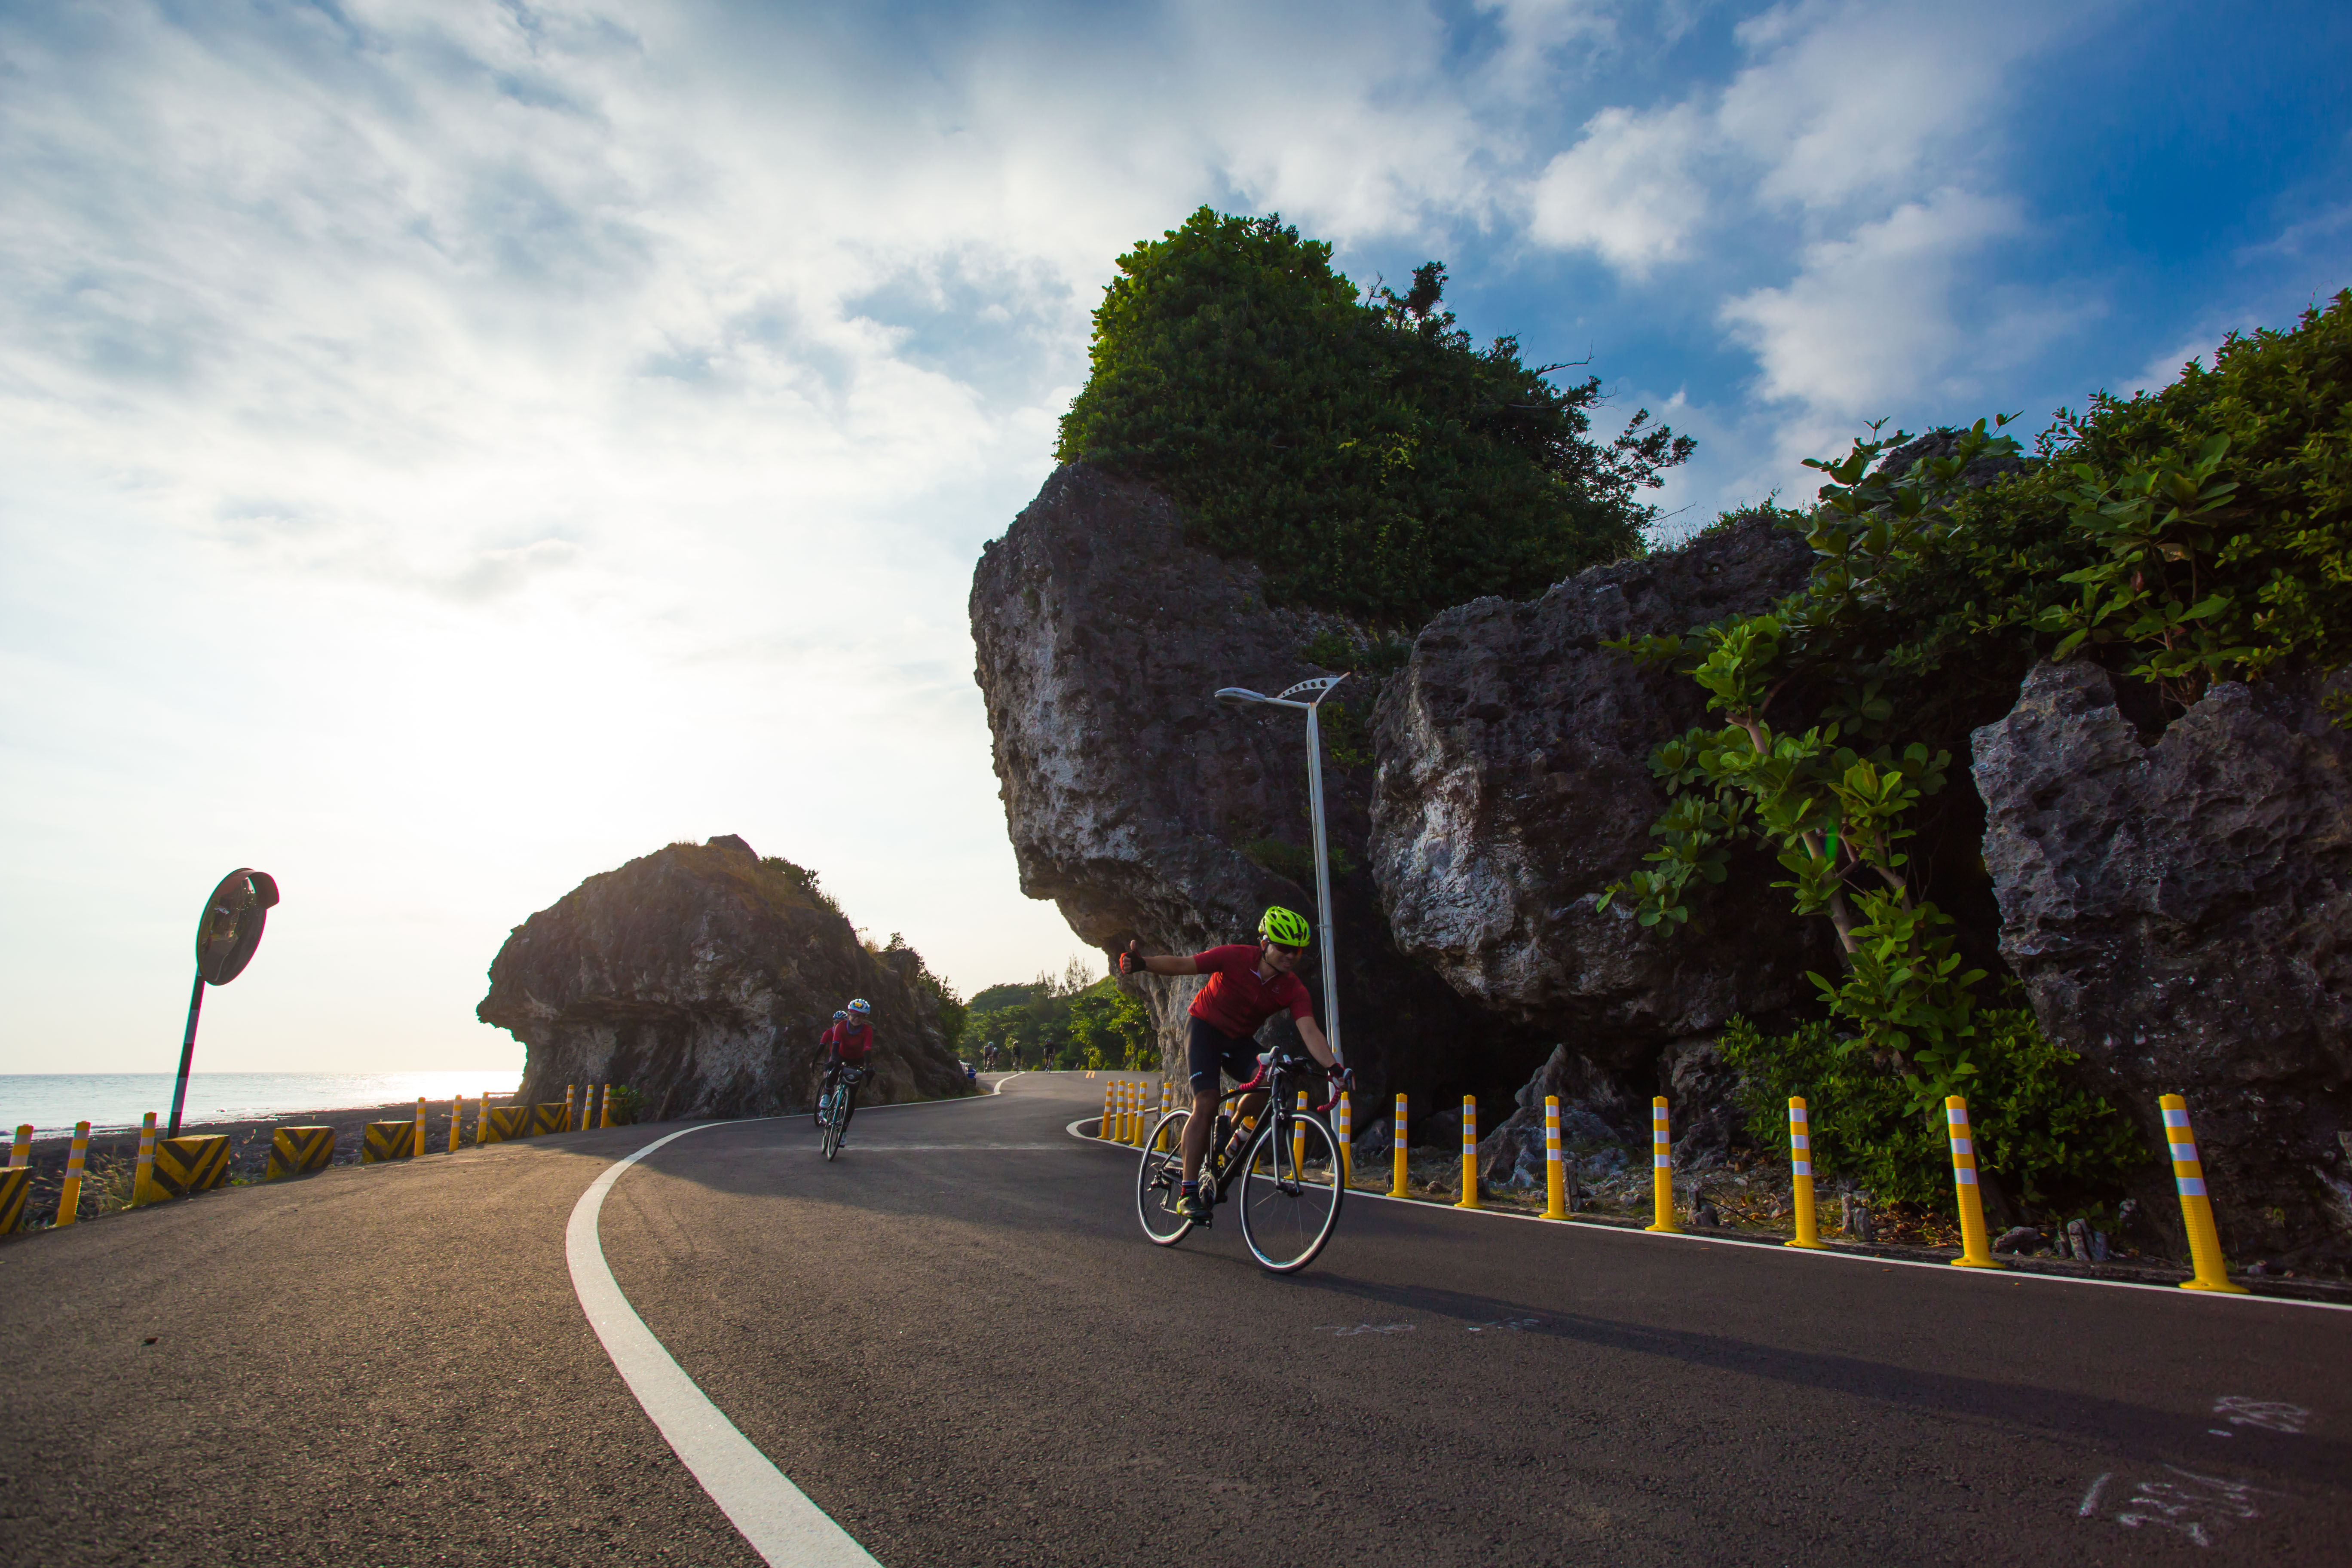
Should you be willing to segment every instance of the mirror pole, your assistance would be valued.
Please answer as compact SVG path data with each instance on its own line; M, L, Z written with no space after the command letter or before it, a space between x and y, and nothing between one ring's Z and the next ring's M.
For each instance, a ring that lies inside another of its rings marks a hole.
M205 983L200 971L195 978L192 992L166 1137L178 1137L185 1094L192 1064L193 1052Z

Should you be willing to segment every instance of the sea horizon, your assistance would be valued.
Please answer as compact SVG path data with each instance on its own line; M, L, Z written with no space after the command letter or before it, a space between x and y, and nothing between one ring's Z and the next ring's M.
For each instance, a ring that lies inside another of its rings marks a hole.
M512 1068L396 1071L368 1073L203 1072L192 1073L182 1115L182 1127L265 1119L303 1112L359 1109L424 1098L430 1101L510 1095L520 1087L520 1070ZM12 1130L30 1123L37 1140L70 1136L75 1121L88 1119L94 1133L136 1129L146 1111L155 1111L160 1126L168 1121L176 1075L171 1073L0 1074L0 1129Z

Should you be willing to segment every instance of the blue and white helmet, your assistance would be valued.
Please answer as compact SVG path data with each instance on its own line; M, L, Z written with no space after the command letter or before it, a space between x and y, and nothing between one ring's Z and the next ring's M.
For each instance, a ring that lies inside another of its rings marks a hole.
M867 1000L861 998L852 999L848 1005L847 1012L863 1016L870 1015L871 1009Z
M833 1015L835 1022L846 1021L847 1015L845 1011L838 1010Z

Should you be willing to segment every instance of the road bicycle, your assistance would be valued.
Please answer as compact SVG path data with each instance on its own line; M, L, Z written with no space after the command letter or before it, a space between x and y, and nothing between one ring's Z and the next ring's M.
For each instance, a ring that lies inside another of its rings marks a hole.
M836 1157L847 1127L854 1113L856 1088L867 1076L866 1069L844 1065L832 1089L821 1094L815 1114L822 1135L821 1145L824 1158L829 1162Z
M1244 1243L1264 1268L1285 1273L1303 1268L1318 1254L1335 1229L1345 1191L1344 1166L1337 1140L1324 1116L1330 1105L1302 1110L1295 1105L1300 1082L1316 1068L1307 1058L1264 1058L1259 1073L1219 1100L1215 1135L1200 1172L1200 1194L1215 1206L1238 1194L1240 1226ZM1137 1211L1145 1232L1157 1246L1173 1246L1194 1227L1181 1207L1181 1143L1192 1112L1181 1108L1160 1117L1147 1138L1138 1172ZM1240 1100L1262 1092L1269 1099L1255 1118L1234 1125Z

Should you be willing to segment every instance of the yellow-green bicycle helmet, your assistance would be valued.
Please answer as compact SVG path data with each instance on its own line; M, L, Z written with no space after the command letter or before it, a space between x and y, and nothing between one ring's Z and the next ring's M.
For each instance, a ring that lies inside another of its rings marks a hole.
M1297 913L1279 906L1270 906L1264 912L1258 928L1259 935L1286 947L1305 947L1309 942L1311 933L1308 922Z

